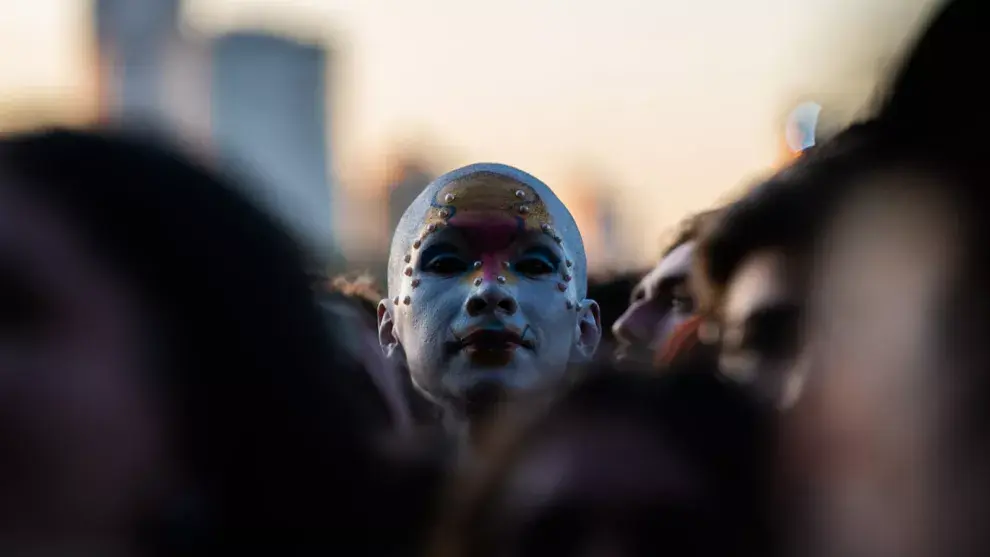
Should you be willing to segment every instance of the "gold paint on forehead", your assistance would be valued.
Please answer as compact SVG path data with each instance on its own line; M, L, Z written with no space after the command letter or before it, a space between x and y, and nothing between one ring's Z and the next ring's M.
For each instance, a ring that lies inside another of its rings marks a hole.
M426 228L444 225L449 218L463 212L490 212L503 213L522 218L527 229L538 230L545 224L553 226L553 219L546 205L539 195L532 187L507 177L486 173L478 173L451 182L439 189L435 195L425 220ZM516 192L522 192L521 196Z

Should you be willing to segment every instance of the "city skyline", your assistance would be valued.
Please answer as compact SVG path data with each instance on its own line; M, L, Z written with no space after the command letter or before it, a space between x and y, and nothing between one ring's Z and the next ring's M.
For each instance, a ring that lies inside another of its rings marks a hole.
M723 0L680 3L621 0L608 4L583 0L504 0L496 4L459 0L418 0L410 3L379 0L187 0L183 6L187 25L199 33L214 34L234 28L265 28L334 46L341 53L338 74L341 100L333 99L331 109L336 116L333 167L350 196L361 199L370 169L384 163L392 146L404 138L428 138L432 146L422 149L439 171L483 159L519 165L565 193L575 168L591 166L617 188L613 197L625 224L622 231L642 262L654 257L663 233L689 212L706 207L779 163L784 116L800 101L813 100L844 115L861 106L882 68L878 67L903 42L932 4L931 0L805 0L761 0L745 3ZM15 2L0 23L0 44L7 52L31 51L31 57L10 57L0 65L0 100L37 99L87 108L92 85L85 69L92 55L84 49L87 1L35 0L29 4Z

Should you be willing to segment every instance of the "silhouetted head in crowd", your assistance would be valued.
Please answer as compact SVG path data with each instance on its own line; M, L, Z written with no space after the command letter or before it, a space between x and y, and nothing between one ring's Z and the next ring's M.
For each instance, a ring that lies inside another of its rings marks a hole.
M820 528L814 549L801 555L981 555L990 547L987 530L973 520L990 512L987 433L990 302L987 297L987 249L990 239L986 190L988 151L985 136L988 113L984 108L987 88L978 67L988 57L987 16L984 3L959 0L947 3L908 56L876 118L850 131L859 137L834 141L832 148L842 152L820 170L833 176L843 173L841 198L824 227L812 280L808 330L817 370L808 384L795 437L804 445L808 467L799 473L812 485L812 524Z
M377 326L375 314L380 297L369 277L360 276L353 279L338 276L331 284L330 291L319 297L320 305L324 311L332 333L340 336L341 344L361 366L354 368L358 373L352 378L355 383L354 392L365 392L365 397L358 399L367 403L361 406L367 413L367 421L377 424L384 430L402 434L408 433L413 423L400 371L381 352L377 339Z
M0 384L0 544L7 550L38 550L64 554L124 552L190 554L271 542L285 550L297 544L320 548L361 538L361 528L385 518L370 504L369 479L378 472L363 438L371 431L351 406L346 376L357 363L326 328L316 307L297 243L220 178L165 147L109 133L48 131L0 139ZM348 511L330 520L327 510L340 505Z
M404 359L416 386L461 423L487 411L492 403L514 392L526 392L562 380L571 364L590 361L601 337L598 304L587 298L587 268L582 238L568 210L545 184L523 171L500 164L475 164L449 172L431 183L407 209L400 222L392 242L388 278L389 298L379 303L379 337L382 348L392 357Z
M803 374L799 373L797 362L802 348L803 308L808 295L807 282L814 236L820 229L820 215L826 211L827 197L833 188L801 183L815 178L805 168L815 153L811 151L728 207L713 221L700 240L696 259L695 276L701 311L718 337L719 367L724 374L752 388L760 398L782 406L790 406L799 392Z
M695 313L695 298L688 279L694 255L697 237L705 222L714 215L713 211L692 216L681 224L681 229L673 242L664 252L656 267L643 277L633 291L629 303L629 307L613 325L613 333L620 343L616 358L625 365L647 368L652 366L658 351L667 341L674 330Z
M667 554L707 556L770 554L770 461L773 432L769 415L738 386L697 370L682 370L659 376L604 371L590 376L545 411L505 429L504 436L493 436L475 466L449 488L450 500L435 540L437 557L506 557L591 555L630 556Z
M372 369L384 375L375 381L383 386L390 385L398 379L402 402L392 400L392 394L388 395L395 415L408 416L411 425L416 428L422 427L431 430L437 428L440 420L438 416L437 407L423 396L414 386L404 363L395 358L387 358L379 347L373 354L362 353L362 357L383 364ZM377 335L377 316L378 306L383 296L373 277L366 273L351 276L345 275L334 277L330 282L330 291L335 292L349 299L352 307L357 307L367 317L361 321L368 323L375 338L375 345L378 346ZM394 390L391 385L385 388L390 393ZM400 416L400 422L408 421Z
M368 322L368 317L377 331L377 307L382 296L381 291L373 276L367 273L360 273L353 275L340 275L335 277L330 281L329 290L342 295L351 300L357 307L363 311L366 317L362 322Z

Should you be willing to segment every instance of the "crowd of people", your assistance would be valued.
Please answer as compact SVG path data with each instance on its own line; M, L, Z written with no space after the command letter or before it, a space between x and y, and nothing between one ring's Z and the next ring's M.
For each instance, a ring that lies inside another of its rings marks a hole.
M365 276L327 277L312 265L296 240L220 173L191 161L167 143L114 130L47 130L0 137L0 325L0 399L0 555L210 555L255 550L271 554L460 557L719 555L889 557L969 556L990 553L990 537L980 521L990 505L990 352L990 299L984 296L990 198L979 194L989 152L981 136L988 119L977 62L987 47L975 1L949 1L905 57L869 113L727 205L687 218L652 270L642 275L590 280L581 233L567 208L544 182L513 166L485 162L456 169L434 180L408 207L395 230L383 289Z

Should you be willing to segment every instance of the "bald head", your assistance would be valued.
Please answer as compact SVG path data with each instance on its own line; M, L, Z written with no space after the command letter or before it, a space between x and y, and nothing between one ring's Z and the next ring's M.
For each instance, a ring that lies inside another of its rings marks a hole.
M571 271L579 300L586 295L587 283L586 257L582 237L572 215L547 185L535 177L517 168L497 163L477 163L453 170L439 177L427 186L405 211L396 229L391 244L388 272L388 288L390 296L395 296L411 251L415 251L428 235L447 225L474 218L478 215L502 215L510 217L520 232L530 229L540 230L559 244L572 264ZM487 239L476 237L480 242Z
M545 184L523 171L501 164L476 164L453 171L435 180L416 198L401 218L391 246L388 282L389 298L379 304L379 338L385 352L404 358L415 385L430 398L470 421L482 414L492 398L478 393L527 391L555 384L566 376L569 366L591 360L601 338L600 315L596 302L587 299L587 273L584 246L573 217Z

